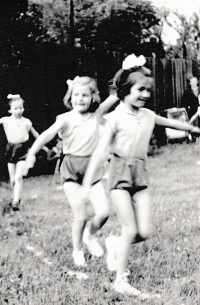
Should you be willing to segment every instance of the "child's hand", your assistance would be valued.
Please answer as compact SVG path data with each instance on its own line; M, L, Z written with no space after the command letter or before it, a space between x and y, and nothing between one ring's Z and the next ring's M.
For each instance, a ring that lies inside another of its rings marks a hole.
M44 146L42 148L47 154L49 151L48 147Z
M48 151L47 154L47 160L52 160L56 158L59 158L60 157L60 153L58 149L56 148L58 147L54 147Z
M35 155L28 154L26 159L24 168L23 173L24 177L25 176L28 174L29 169L33 167L35 162L36 162L36 158Z

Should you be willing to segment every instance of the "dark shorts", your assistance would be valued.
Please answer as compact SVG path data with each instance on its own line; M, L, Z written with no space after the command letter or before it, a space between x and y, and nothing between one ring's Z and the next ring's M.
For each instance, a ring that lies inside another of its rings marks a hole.
M66 182L75 182L79 184L82 184L83 178L84 176L90 160L90 156L88 157L84 157L69 155L65 155L62 162L60 169L61 181L62 184ZM104 172L102 166L95 174L93 185L94 184L98 182L102 179Z
M116 155L113 155L111 159L109 170L108 179L108 189L111 190L118 189L125 190L129 191L132 196L135 192L148 188L148 174L146 168L145 160L134 158L128 159L124 159Z
M20 161L24 161L26 158L27 153L29 148L29 141L25 141L27 142L14 144L10 143L7 143L5 156L7 161L7 163L15 163L15 164Z

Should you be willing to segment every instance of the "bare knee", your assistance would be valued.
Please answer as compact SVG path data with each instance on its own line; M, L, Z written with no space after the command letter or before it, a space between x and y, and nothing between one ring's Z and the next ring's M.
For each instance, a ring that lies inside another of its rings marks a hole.
M13 177L11 178L10 179L10 184L12 188L14 187L15 183L15 178Z
M87 217L86 213L83 211L85 210L81 210L79 206L79 209L78 207L74 207L76 208L73 208L74 222L78 224L79 222L80 226L83 222L84 223L88 220Z
M135 227L130 226L128 227L123 227L122 230L122 235L124 239L126 239L127 242L131 244L135 239L137 234Z
M87 221L87 219L82 217L74 217L74 225L80 227L84 227Z
M109 210L103 210L105 211L100 211L102 212L97 215L96 216L103 221L104 220L106 219L107 220L109 216Z
M23 178L21 177L23 176L15 176L14 183L15 185L17 183L18 184L22 183Z

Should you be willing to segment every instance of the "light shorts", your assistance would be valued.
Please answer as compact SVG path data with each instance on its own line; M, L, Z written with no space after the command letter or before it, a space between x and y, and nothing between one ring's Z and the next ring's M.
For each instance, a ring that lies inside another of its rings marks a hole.
M5 156L7 161L7 163L13 163L15 164L19 162L20 161L24 161L28 152L29 148L29 141L26 141L26 142L14 144L12 143L7 143Z
M79 184L82 184L83 179L87 168L91 157L90 156L86 157L69 155L65 155L62 162L60 169L61 183L63 184L66 182L75 182ZM102 166L95 174L94 180L93 184L94 184L100 181L105 173Z
M108 189L111 190L117 189L126 190L132 195L136 192L147 188L148 186L148 173L146 169L146 167L145 160L136 158L125 159L113 154L110 165L109 169L108 180Z

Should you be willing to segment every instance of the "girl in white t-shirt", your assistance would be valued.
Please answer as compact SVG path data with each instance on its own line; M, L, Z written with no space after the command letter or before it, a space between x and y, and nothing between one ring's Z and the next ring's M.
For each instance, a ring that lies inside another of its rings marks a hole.
M95 80L87 76L83 77L77 77L72 81L68 80L68 90L64 98L64 105L72 110L58 116L56 121L53 125L40 135L31 148L28 155L26 165L27 168L32 167L35 161L35 155L43 145L51 140L58 133L62 139L63 145L63 154L65 155L60 170L64 191L73 212L74 220L72 229L73 251L73 255L74 263L78 266L85 266L85 259L82 247L82 241L87 245L88 249L92 255L99 257L103 255L103 249L94 237L94 235L102 226L107 220L109 213L109 208L104 188L101 179L103 176L103 168L97 171L93 180L89 200L92 204L94 215L88 223L88 227L85 228L87 221L89 220L87 207L89 203L83 203L77 195L81 186L83 178L91 156L99 141L99 126L101 116L119 99L115 96L110 96L104 103L100 104L99 94Z
M133 54L126 58L123 64L123 68L118 71L114 78L114 84L117 94L121 101L120 105L112 112L106 115L107 123L105 127L104 133L92 157L83 181L83 189L79 192L82 193L83 200L87 200L87 195L90 190L90 186L94 176L100 165L104 160L104 153L112 142L112 155L109 170L108 178L111 197L118 218L121 226L121 236L117 237L111 236L106 239L106 245L108 254L107 259L107 265L109 270L116 271L116 279L113 287L117 292L126 293L143 298L150 298L149 294L145 294L130 285L128 281L127 265L132 243L136 243L146 240L150 235L151 231L150 208L150 202L148 190L148 177L145 163L147 156L149 142L155 125L156 124L171 128L199 133L200 129L191 125L177 121L164 118L147 109L143 108L150 98L150 93L153 81L150 70L143 66L146 61L143 56L137 57Z
M24 165L29 146L28 139L29 141L29 133L30 131L35 138L39 136L38 132L33 128L32 123L29 119L23 117L24 107L24 100L18 94L14 95L10 94L7 97L9 101L10 108L9 112L11 116L2 117L0 120L0 124L3 125L6 136L8 142L6 148L6 159L8 166L8 170L10 179L10 183L13 190L13 200L11 204L13 210L18 211L21 199L23 182L23 173ZM43 147L46 151L48 149Z

